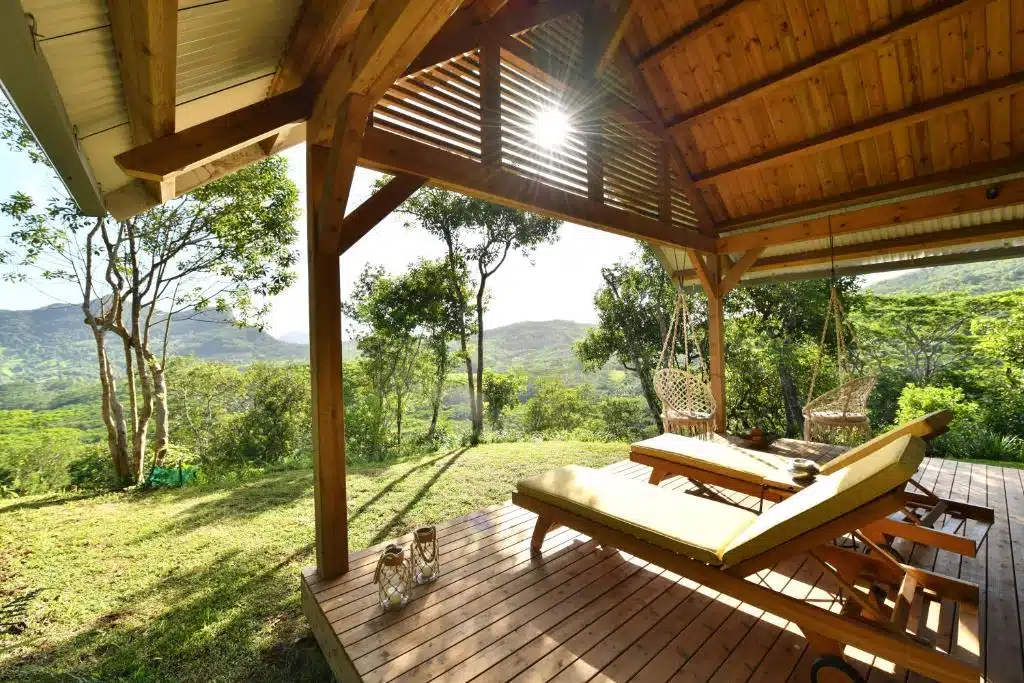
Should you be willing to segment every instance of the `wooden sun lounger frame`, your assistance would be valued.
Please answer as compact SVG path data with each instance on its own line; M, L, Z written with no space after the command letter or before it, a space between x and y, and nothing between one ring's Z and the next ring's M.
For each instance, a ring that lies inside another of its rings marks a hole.
M971 538L941 529L934 528L934 524L946 512L962 519L977 521L989 527L995 522L993 508L942 498L912 478L909 483L919 492L907 494L902 510L904 516L902 520L885 515L862 527L861 532L879 545L889 545L892 538L898 537L927 546L946 550L968 557L976 557L979 546L984 538ZM777 503L800 491L790 482L766 480L761 484L665 459L649 453L636 451L631 446L630 459L634 462L652 467L649 483L657 485L670 476L685 476L713 497L718 497L706 486L715 486ZM939 430L927 439L933 438L945 430Z
M978 683L981 675L980 653L970 653L975 662L965 662L913 638L906 630L914 597L919 590L934 598L956 601L961 629L978 634L978 607L980 591L977 585L903 564L883 549L875 546L876 554L862 554L830 544L834 539L853 533L871 545L857 530L904 507L909 501L907 492L896 489L826 524L735 565L723 568L710 566L523 493L513 493L513 503L538 515L531 543L532 551L540 553L547 532L561 525L589 536L600 544L620 550L796 624L821 658L841 658L847 644L944 683ZM783 594L745 578L800 553L808 553L836 578L847 600L840 613ZM895 597L893 608L881 603L870 589L864 592L856 587L865 584L879 586Z

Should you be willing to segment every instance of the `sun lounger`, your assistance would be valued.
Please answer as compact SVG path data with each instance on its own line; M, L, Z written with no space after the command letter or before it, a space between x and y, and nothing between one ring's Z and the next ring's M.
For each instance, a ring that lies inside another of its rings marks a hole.
M715 497L714 486L774 502L784 500L805 487L809 482L798 477L791 471L792 459L776 454L746 449L726 443L694 439L673 434L665 434L632 444L631 460L652 467L650 482L655 485L671 475L685 476L698 485L701 493ZM967 520L979 521L984 532L994 522L994 511L990 508L942 498L911 478L910 483L915 490L907 494L905 507L888 517L879 520L863 530L877 543L887 545L897 537L971 557L975 556L983 536L971 538L964 535ZM907 423L837 456L820 466L822 476L838 472L867 457L899 438L910 435L926 439L945 433L952 418L951 411L938 411Z
M926 600L957 606L953 632L967 634L948 649L977 651L977 612L978 586L903 564L879 546L871 555L833 545L833 540L852 533L869 547L873 542L857 532L863 526L899 510L907 504L906 486L924 457L925 445L919 437L904 435L783 500L760 515L732 505L618 477L608 473L577 466L558 468L519 482L512 502L538 515L531 547L540 553L546 533L559 524L587 535L602 545L618 549L798 625L819 656L812 680L862 680L842 656L847 644L942 682L977 683L981 673L977 661L964 661L908 632L912 611ZM832 574L846 600L842 610L835 613L818 603L791 598L747 577L805 552Z

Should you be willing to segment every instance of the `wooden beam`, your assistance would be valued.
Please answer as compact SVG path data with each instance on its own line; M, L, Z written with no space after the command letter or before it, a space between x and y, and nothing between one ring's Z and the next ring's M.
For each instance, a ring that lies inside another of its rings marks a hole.
M417 56L458 6L461 0L390 0L386 2L373 2L351 40L335 59L334 64L316 98L311 119L309 142L321 145L331 138L335 116L347 96L352 93L368 96L372 105L392 84L413 59Z
M973 103L1010 95L1024 89L1024 72L1018 72L997 80L971 87L927 101L903 110L891 112L793 144L782 146L755 157L740 160L711 170L695 179L697 186L702 187L725 182L738 174L761 170L799 158L881 135L899 127L906 127L942 115L965 108Z
M718 291L719 281L715 272L712 272L711 267L704 259L702 255L693 249L687 249L687 253L694 266L694 271L698 278L703 288L706 295L710 298L718 296Z
M305 0L290 37L287 49L276 70L270 89L270 94L275 95L300 87L316 72L318 66L326 62L346 36L351 35L359 19L370 4L370 0Z
M339 254L342 228L354 173L372 105L371 97L353 92L346 98L338 112L334 126L334 134L324 174L317 229L317 239L322 249ZM318 188L307 188L307 192L316 192Z
M755 248L745 252L741 258L730 266L721 281L720 286L720 292L723 297L729 293L739 282L743 276L756 261L764 250L763 248Z
M798 253L762 258L751 265L748 272L755 273L776 269L830 263L833 258L839 263L849 260L895 254L926 249L934 249L1014 239L1024 237L1024 221L1005 221L997 223L965 227L954 230L918 234L836 247L834 252L827 248ZM697 275L688 271L680 271L684 278ZM759 253L762 249L748 251L747 254Z
M625 32L633 18L638 3L634 0L617 0L616 7L610 11L599 11L597 5L592 6L591 11L586 14L599 20L599 32L598 39L585 56L584 68L587 76L600 77L614 61Z
M314 455L314 505L316 558L320 580L330 580L348 572L348 539L344 409L342 383L342 354L340 276L339 257L336 249L320 241L320 202L328 171L328 150L314 145L307 145L306 167L308 287L310 346L310 365L313 409L312 432Z
M481 164L461 156L381 130L370 129L365 136L361 153L362 164L392 173L406 173L426 177L430 183L490 201L592 227L676 248L692 248L704 251L713 251L714 240L694 231L667 226L655 219L604 205L583 197L501 170L483 173Z
M303 89L298 89L272 97L197 125L180 132L157 139L116 156L115 160L128 176L162 182L190 169L204 164L270 136L287 126L304 121L309 115L311 105L309 96Z
M501 84L501 48L497 35L488 35L484 39L480 49L481 134L481 157L485 166L493 168L501 167L502 161Z
M671 130L680 127L691 128L723 114L725 110L765 97L782 89L794 86L808 78L812 73L877 50L884 46L908 37L927 26L937 25L949 18L986 4L989 0L942 0L918 10L907 12L892 23L818 53L779 72L743 86L718 98L685 111L666 123Z
M723 21L736 12L747 0L729 0L672 35L642 54L637 61L637 66L644 70L654 67L683 48L686 44L698 39L719 26Z
M254 143L179 174L169 182L173 184L174 192L173 197L180 197L208 183L230 174L302 142L305 138L304 123L283 130L274 137L272 145L266 145L267 139ZM106 194L104 200L107 211L117 220L125 220L160 204L151 189L152 185L137 179Z
M176 0L107 0L111 31L119 66L130 131L135 144L143 144L174 132L175 114L177 31L177 16L178 4Z
M433 38L407 68L403 75L408 75L430 67L476 49L481 44L485 34L479 16L469 7L456 13ZM502 37L516 34L579 9L579 0L510 0L487 23L487 30L497 36Z
M425 179L414 175L400 174L395 176L386 184L377 190L366 200L345 217L342 225L338 248L339 255L343 253L383 220L426 183Z
M850 211L867 204L888 203L895 201L912 199L915 194L945 189L957 185L996 183L1007 180L1009 176L1018 175L1024 172L1024 154L1013 157L930 174L880 186L862 189L797 205L719 223L717 227L722 233L794 222L829 213Z
M922 196L904 201L865 208L859 211L814 218L789 224L722 236L718 240L718 253L734 253L758 247L767 247L824 238L831 234L836 236L924 220L962 214L1020 204L1024 204L1024 177L989 186L977 186L936 195ZM997 191L995 197L990 196L993 188Z

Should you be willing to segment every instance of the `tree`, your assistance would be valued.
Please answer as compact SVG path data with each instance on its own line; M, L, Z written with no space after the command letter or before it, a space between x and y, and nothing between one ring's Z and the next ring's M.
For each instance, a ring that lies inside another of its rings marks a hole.
M461 272L471 272L476 289L472 311L477 322L471 327L461 315L454 325L458 335L461 355L465 361L469 394L472 430L471 441L476 444L483 432L484 402L483 380L484 374L484 332L483 315L486 307L488 281L500 268L511 252L516 251L526 255L532 254L539 245L555 241L560 223L556 220L464 196L444 189L428 187L420 190L398 209L431 234L443 240L446 250L446 263L449 270L448 290L453 309L457 310L461 295ZM470 350L470 337L476 331L476 361L475 366Z
M802 433L802 406L805 398L799 385L797 370L807 361L813 363L816 359L807 357L806 352L810 351L815 355L814 347L819 341L830 296L830 281L822 279L787 282L778 282L735 288L726 300L726 311L731 315L730 326L737 320L747 320L752 324L744 328L754 334L763 335L763 345L768 347L768 358L775 364L771 387L781 393L785 414L786 433L793 436ZM854 277L837 278L837 287L844 310L849 311L856 301L857 285ZM851 352L857 352L849 332L847 319L844 323L844 330ZM835 342L827 340L822 354L835 354ZM821 380L831 378L821 377L818 384L819 393L828 388ZM732 361L727 347L727 365ZM752 375L751 380L761 382ZM830 331L834 332L834 326L830 325Z
M126 484L144 479L148 432L153 421L153 464L159 464L166 455L169 435L166 370L172 320L214 309L238 324L261 324L270 297L284 290L294 279L295 252L290 248L296 237L298 190L287 177L287 161L276 156L204 186L183 197L125 221L83 216L68 196L58 196L41 205L24 193L15 193L0 209L15 222L6 261L15 268L6 276L24 279L30 271L43 279L73 283L80 291L83 316L95 339L108 447L118 478ZM7 111L0 119L0 138L38 160L45 161L21 122ZM128 409L121 404L114 361L108 355L108 333L121 342Z
M526 375L521 369L506 373L499 373L489 369L484 372L483 392L486 403L487 418L494 429L502 429L504 412L519 404L519 396L526 388Z
M605 285L595 295L594 302L598 315L598 326L587 331L586 337L575 345L574 351L586 370L591 371L599 370L614 357L627 370L637 375L650 414L660 431L663 427L661 419L661 406L653 385L653 373L657 369L662 345L669 328L676 297L676 288L662 267L653 249L647 245L642 245L632 258L601 270Z
M466 324L467 310L466 280L463 274L461 283L452 281L453 276L445 262L420 260L401 276L391 277L381 268L368 266L360 276L351 300L344 305L345 312L354 325L353 329L366 371L379 405L377 434L383 443L388 403L393 400L397 444L401 446L403 421L407 397L418 383L424 360L424 346L433 358L435 368L431 394L432 418L428 438L433 440L450 356L449 343L455 335L458 323ZM463 295L452 295L449 290L454 289Z

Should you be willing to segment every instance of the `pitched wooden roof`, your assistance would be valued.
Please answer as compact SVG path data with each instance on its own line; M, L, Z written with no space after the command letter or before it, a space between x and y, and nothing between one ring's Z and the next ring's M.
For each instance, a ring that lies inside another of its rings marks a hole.
M781 0L467 0L451 17L430 20L430 35L414 34L403 77L373 94L375 115L359 163L656 242L667 268L685 281L697 277L697 252L749 268L745 280L822 274L829 269L833 243L839 268L857 272L934 262L992 258L1020 254L1024 172L1024 0L787 1ZM303 140L310 115L324 136L344 93L335 92L346 60L374 57L365 48L389 37L377 25L388 17L381 0L21 0L35 34L35 55L14 55L14 41L5 42L4 84L82 199L88 189L116 215L129 215ZM540 149L530 131L539 113L554 106L570 113L573 131L558 149ZM41 103L17 80L32 68L52 74L55 97ZM402 0L400 5L444 12L428 2ZM62 115L70 126L50 126Z

